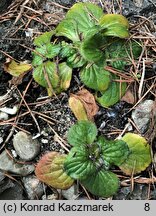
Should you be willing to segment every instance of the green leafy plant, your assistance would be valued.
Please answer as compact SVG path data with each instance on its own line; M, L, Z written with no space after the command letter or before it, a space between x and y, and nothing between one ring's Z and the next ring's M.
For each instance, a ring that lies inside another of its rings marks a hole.
M33 40L36 47L33 53L33 61L32 63L34 67L33 78L41 85L47 88L49 96L50 95L56 94L67 89L70 85L73 69L77 67L80 72L80 79L86 86L96 91L96 99L102 106L107 107L116 103L124 94L126 90L126 82L120 77L121 82L116 82L120 78L104 68L109 65L119 70L123 71L126 65L131 64L131 59L135 59L140 55L141 47L137 42L130 40L126 40L129 36L129 25L128 21L124 16L116 14L104 14L101 8L94 4L90 3L75 3L67 13L65 18L59 24L54 31L47 32ZM54 42L51 42L52 38Z
M36 168L36 174L39 179L52 186L58 188L62 188L62 184L69 186L73 183L73 180L79 180L84 187L93 194L98 196L105 197L109 197L115 194L119 187L119 180L116 174L111 171L111 167L114 165L120 167L120 169L128 175L134 174L145 170L147 166L151 163L150 149L148 144L143 137L130 133L126 134L122 139L118 140L107 140L102 136L97 136L97 129L94 123L84 120L80 121L70 128L68 135L68 141L72 147L68 155L63 156L58 153L47 153L53 155L57 155L57 161L59 161L56 167L56 160L49 160L49 156L43 156L43 159L40 160ZM59 184L56 184L58 178Z

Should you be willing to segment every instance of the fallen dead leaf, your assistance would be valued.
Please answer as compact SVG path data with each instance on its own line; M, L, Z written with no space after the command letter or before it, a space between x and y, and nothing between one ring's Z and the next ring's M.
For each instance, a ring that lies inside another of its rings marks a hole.
M19 77L21 75L31 70L32 68L31 64L26 63L25 61L23 62L19 62L19 63L9 58L7 58L6 62L4 64L4 70L9 73L13 76L15 77Z
M135 99L133 94L131 90L129 89L128 89L125 94L121 99L121 101L124 101L130 104L134 104L135 103Z
M71 94L71 98L72 97L80 101L80 102L79 101L79 105L81 102L86 112L88 119L89 120L93 120L94 118L94 117L98 111L98 107L95 101L95 99L93 95L87 90L85 89L80 90L77 94ZM75 107L73 103L73 110L78 108L76 108L76 104L75 103ZM81 110L80 112L82 112Z

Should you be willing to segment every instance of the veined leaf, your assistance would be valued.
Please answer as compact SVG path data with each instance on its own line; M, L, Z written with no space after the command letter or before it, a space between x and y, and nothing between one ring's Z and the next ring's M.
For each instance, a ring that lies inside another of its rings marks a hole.
M83 146L79 145L81 146L73 147L70 151L70 152L67 157L65 161L64 166L66 173L70 176L75 179L81 180L85 179L89 176L93 174L96 170L95 162L90 159L89 156L89 152L85 145Z
M41 46L43 47L38 47L35 49L35 53L34 51L33 53L35 59L36 55L38 59L39 57L43 59L43 62L46 58L51 59L58 55L61 49L61 48L60 44L56 44L46 43L48 44ZM34 67L36 65L35 63ZM33 61L35 61L34 59Z
M136 134L131 133L127 133L122 139L125 143L126 142L129 148L131 153L129 155L127 159L120 167L121 170L128 175L139 173L147 168L151 162L150 146L149 145L145 139L145 138L142 137Z
M112 36L116 37L125 38L129 37L129 33L128 29L129 27L129 23L127 19L123 16L119 14L107 14L100 18L99 24L101 27L101 31L104 36Z
M56 35L59 36L64 36L68 38L74 42L79 41L83 38L87 30L95 26L98 22L98 21L103 14L103 13L102 9L94 4L90 3L76 3L78 4L74 4L68 12L67 12L65 20L64 20L57 26L56 31Z
M129 149L127 143L122 140L115 140L111 141L107 140L103 137L99 137L97 143L100 146L101 150L102 153L101 153L103 160L110 164L111 165L115 165L120 166L127 158L130 152L129 153Z
M107 171L103 169L100 170L94 173L84 180L80 182L85 186L85 188L93 194L97 196L104 197L110 197L114 195L117 191L119 187L119 180L115 174L109 171Z
M106 91L100 93L103 95L100 97L98 97L97 93L96 95L96 99L99 104L104 107L108 107L115 104L116 103L117 103L124 94L126 90L126 85L127 87L126 83L122 82L118 82L112 81L110 85ZM117 76L113 76L114 79Z
M64 164L66 157L66 155L62 155L57 152L50 152L46 154L39 160L39 161L36 167L35 172L36 175L39 180L55 188L62 189L66 189L70 187L73 184L74 180L69 176L68 176L64 170Z
M67 136L68 138L68 142L73 146L78 146L85 145L93 143L96 138L97 134L97 129L94 123L93 123L89 121L80 121L74 125L70 128Z
M88 65L81 70L80 75L82 81L87 87L100 91L105 91L108 87L110 83L111 79L111 74L107 71L105 70L103 66L99 66L95 64L91 64L93 65Z
M50 43L51 38L55 33L55 31L51 30L53 31L46 32L39 36L35 38L34 42L34 46L35 45L39 47L43 47L42 46L48 43Z

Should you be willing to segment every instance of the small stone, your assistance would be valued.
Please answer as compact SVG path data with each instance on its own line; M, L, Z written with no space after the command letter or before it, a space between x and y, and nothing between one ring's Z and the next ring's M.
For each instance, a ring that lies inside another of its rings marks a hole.
M8 120L9 117L7 113L0 111L0 120Z
M23 195L23 190L21 185L17 183L12 181L9 179L5 180L2 185L1 183L0 185L0 200L21 200L25 199Z
M42 200L57 200L57 196L54 194L49 194L51 195L46 195L48 196L44 195L42 196Z
M149 123L151 115L152 110L154 106L154 101L152 100L146 100L144 101L137 106L136 107L134 111L132 113L132 118L135 124L141 133L145 133L148 128Z
M75 200L78 196L78 189L76 184L72 185L69 189L65 190L62 190L62 195L65 199L70 200Z
M33 172L35 169L34 165L23 164L17 163L8 155L6 151L3 151L0 155L0 168L1 170L9 172L23 176L26 176Z
M22 159L26 161L29 161L33 159L39 154L40 150L40 146L39 142L35 139L36 140L33 140L31 135L28 135L24 132L21 131L19 132L14 136L13 141L13 145L17 153L20 157Z
M42 137L41 142L44 144L48 144L49 141L47 139L43 139Z
M27 193L29 199L31 200L38 199L42 196L44 192L44 188L43 183L40 182L36 177L37 176L31 175L30 175L26 177L23 177L23 183Z

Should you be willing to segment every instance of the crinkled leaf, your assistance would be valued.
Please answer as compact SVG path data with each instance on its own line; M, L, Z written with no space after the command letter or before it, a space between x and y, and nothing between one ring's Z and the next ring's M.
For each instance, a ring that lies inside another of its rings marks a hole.
M69 88L71 79L72 77L72 69L64 62L62 63L61 63L58 65L59 71L60 82L59 87L61 91L66 90Z
M88 87L99 91L103 91L107 89L110 84L111 78L111 74L107 71L105 70L103 66L99 66L95 64L91 64L93 65L88 65L81 70L80 75L82 82Z
M123 16L119 14L106 14L100 19L99 24L101 27L102 31L101 31L104 36L112 36L116 37L125 38L129 37L129 33L128 29L129 27L129 23L127 19Z
M115 174L109 171L104 171L106 170L102 169L101 170L94 173L84 180L80 182L85 186L85 188L93 194L97 196L104 197L110 197L114 195L117 191L119 187L119 180Z
M67 58L67 63L70 67L74 68L78 68L83 66L86 62L86 60L78 53L76 53L72 55Z
M81 100L73 95L71 95L69 99L69 106L72 111L77 119L78 120L88 120L88 117L85 109L82 102L81 101Z
M146 140L142 137L136 134L131 133L127 133L122 139L125 143L126 142L130 150L130 153L127 159L120 167L121 170L128 175L139 173L147 168L151 162L151 158L150 147Z
M105 43L106 45L106 39L102 34L98 33L99 34L96 34L90 37L87 37L82 43L80 48L80 52L83 58L87 60L87 61L94 62L100 61L102 58L103 62L105 57L104 55L104 51L103 53L102 47L103 47Z
M35 45L39 47L43 47L42 46L48 43L50 43L51 38L55 33L55 31L48 31L50 32L46 32L39 36L35 38L34 42L34 46Z
M109 64L115 68L120 69L118 70L122 70L126 67L125 66L131 63L131 59L135 59L138 58L141 53L142 49L141 45L134 41L128 42L126 42L122 40L116 40L118 41L114 42L109 46L105 49L105 54Z
M88 29L90 29L95 26L100 18L103 14L103 12L101 8L94 4L90 3L76 3L78 4L74 4L68 12L67 11L66 18L57 26L56 31L56 35L59 36L64 36L71 40L75 42L78 41L80 41L83 36L84 38L84 36Z
M31 64L29 64L25 62L21 62L17 63L16 61L9 59L8 60L4 65L4 70L12 75L12 76L17 77L21 75L26 72L30 71L32 68Z
M53 44L49 43L45 45L41 46L43 47L38 47L35 49L35 53L34 51L33 54L35 59L36 55L38 59L39 57L43 59L43 62L46 58L50 59L53 58L58 55L61 49L61 48L60 44ZM37 65L39 65L38 63Z
M126 90L126 83L124 82L120 82L122 83L114 81L112 82L111 83L108 88L105 92L101 92L102 96L99 97L97 92L96 98L97 102L102 106L104 107L108 107L112 105L113 105L119 101L124 94ZM113 76L114 78L116 77L114 76Z
M75 46L74 48L73 45L67 43L63 41L61 45L62 47L60 51L60 54L61 58L65 58L66 59L66 63L72 68L78 68L83 66L86 62L86 60L81 56L79 52L78 47Z
M81 180L85 179L89 176L93 174L96 170L96 167L94 161L92 161L89 157L89 152L87 148L83 146L79 145L81 146L73 147L70 151L70 152L67 157L65 161L64 166L66 173L70 176L75 179Z
M69 176L68 176L64 170L64 164L66 157L66 155L62 155L57 152L50 152L46 154L39 160L39 161L36 167L35 172L36 175L39 180L55 188L62 189L66 189L70 187L73 183L73 179Z
M101 150L102 153L101 153L103 160L110 164L111 165L115 165L120 166L127 158L129 154L129 149L127 143L122 140L115 140L111 141L107 140L103 137L99 137L97 143L100 146Z
M79 121L69 129L68 136L68 141L71 145L76 146L78 146L90 144L94 141L97 135L97 129L94 123L93 123L89 121Z
M43 56L38 55L35 53L33 53L33 57L32 64L34 67L41 65L45 59Z

